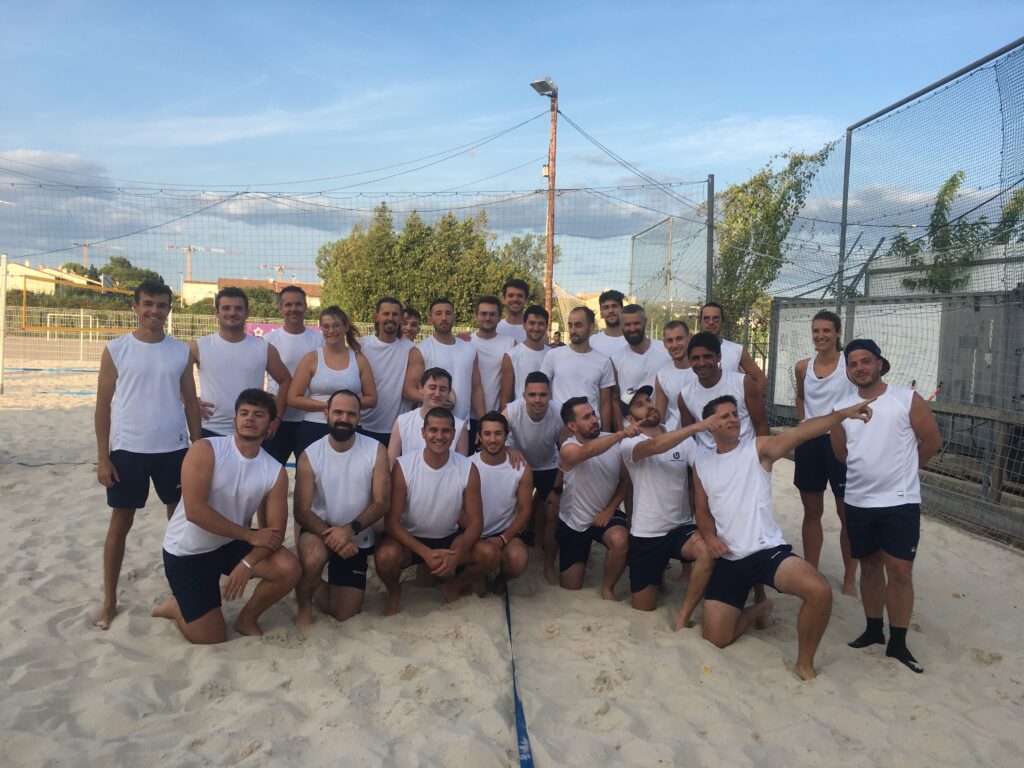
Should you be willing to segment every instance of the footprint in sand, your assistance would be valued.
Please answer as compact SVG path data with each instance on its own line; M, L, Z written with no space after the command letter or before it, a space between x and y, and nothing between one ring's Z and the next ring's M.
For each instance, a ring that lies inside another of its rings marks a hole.
M973 661L978 664L985 666L990 666L1002 660L1002 655L997 652L989 652L973 647L970 651Z

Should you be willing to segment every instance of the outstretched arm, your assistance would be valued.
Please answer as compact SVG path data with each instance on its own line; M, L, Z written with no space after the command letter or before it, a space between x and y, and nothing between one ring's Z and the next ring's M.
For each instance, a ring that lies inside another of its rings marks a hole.
M767 470L778 459L784 457L799 445L805 441L824 434L837 427L846 419L855 419L866 422L870 420L872 412L869 404L875 401L874 397L850 407L835 411L830 414L805 421L772 437L758 437L757 442L758 453L762 463Z
M633 447L632 458L636 460L663 453L675 447L688 438L702 431L714 431L720 426L722 421L718 415L714 415L698 423L663 433L651 439L640 442Z
M604 435L589 441L582 446L572 443L564 443L560 451L560 460L563 470L567 470L588 459L601 454L608 450L625 438L636 436L640 432L635 425L629 424L621 431Z

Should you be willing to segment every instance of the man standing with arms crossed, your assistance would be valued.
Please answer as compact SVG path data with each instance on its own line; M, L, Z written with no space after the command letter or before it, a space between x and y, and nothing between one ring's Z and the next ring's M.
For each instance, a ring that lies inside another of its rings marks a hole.
M551 396L556 402L563 403L574 397L584 396L600 419L601 428L611 429L615 422L612 413L613 393L615 381L613 369L610 359L599 351L592 349L589 342L594 326L594 313L587 307L577 307L569 313L567 324L570 335L571 345L551 349L545 357L541 369L551 382Z
M375 335L361 339L361 351L368 361L373 372L377 393L377 403L362 414L358 426L360 432L381 442L386 448L389 444L392 427L402 410L403 390L409 351L413 348L413 343L399 336L402 313L402 304L397 298L386 296L378 300L374 317Z
M720 343L721 351L721 366L723 371L734 371L741 370L752 378L759 392L763 396L767 388L767 378L742 345L726 339L722 335L725 320L724 315L724 310L720 304L714 302L710 302L701 307L700 318L701 331L713 334Z
M292 378L306 353L315 351L324 345L324 339L319 330L308 328L305 324L307 305L305 290L297 286L287 286L278 293L278 307L284 321L284 325L271 331L264 337L276 350ZM283 465L293 453L297 454L299 425L304 421L305 414L301 409L288 407L281 416L281 423L264 448ZM279 389L276 381L270 380L266 390L274 396L282 392L287 397L288 388Z
M529 286L523 279L511 278L505 282L502 288L502 297L504 305L505 317L497 323L497 332L500 335L509 337L520 344L526 340L527 336L524 326L525 321L524 312L529 293Z
M314 595L321 610L339 621L344 621L361 611L365 591L368 562L375 538L372 525L384 516L390 500L390 471L384 446L381 442L357 432L360 415L360 399L354 392L342 390L332 395L326 405L329 435L307 447L297 461L294 501L294 516L301 529L298 539L298 554L302 567L302 577L296 588L297 610L295 625L300 634L306 635L312 620L311 606ZM322 583L321 577L325 563L328 567L327 583Z
M934 416L923 399L913 389L886 384L881 379L891 368L875 341L857 338L845 345L846 370L858 390L856 397L837 403L837 410L849 405L850 400L872 398L874 417L867 423L846 422L832 428L831 441L836 458L847 464L845 500L851 555L861 563L861 596L867 622L866 632L848 644L855 649L884 643L883 610L889 612L890 636L885 655L896 659L918 674L925 670L907 648L906 637L913 609L912 568L919 542L921 496L919 470L941 449L942 439Z
M135 290L132 305L138 324L136 330L108 342L102 356L98 378L95 426L98 453L97 478L107 490L107 501L112 511L103 553L103 605L93 624L107 630L117 611L117 587L127 539L137 509L146 506L151 478L169 518L181 497L181 467L190 442L201 438L200 414L187 345L164 334L171 303L171 288L154 281L144 281Z

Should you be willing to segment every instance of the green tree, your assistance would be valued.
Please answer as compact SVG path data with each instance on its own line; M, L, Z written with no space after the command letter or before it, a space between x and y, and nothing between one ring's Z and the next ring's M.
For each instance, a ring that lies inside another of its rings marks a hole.
M128 258L120 256L114 256L98 270L99 275L110 277L114 287L124 289L134 289L138 284L147 279L164 282L162 276L154 271L133 265Z
M800 153L784 154L774 159L747 181L729 186L720 196L720 217L716 224L717 252L713 289L715 300L725 308L726 319L734 331L738 328L745 310L759 299L775 280L784 262L785 241L796 217L803 205L812 182L834 147L834 141L814 154ZM785 160L785 165L777 171L773 164L776 159Z
M1006 245L1012 242L1024 242L1024 230L1021 226L1024 221L1024 187L1015 191L1009 202L1002 208L1000 221L994 229L992 235L992 243Z
M920 276L903 278L902 285L911 290L925 290L933 294L949 294L961 289L968 283L970 266L976 256L990 240L990 228L984 216L972 221L960 217L951 222L949 218L950 210L965 177L964 171L956 171L939 189L929 221L927 232L922 236L911 241L902 230L894 240L888 254L904 260L919 271Z

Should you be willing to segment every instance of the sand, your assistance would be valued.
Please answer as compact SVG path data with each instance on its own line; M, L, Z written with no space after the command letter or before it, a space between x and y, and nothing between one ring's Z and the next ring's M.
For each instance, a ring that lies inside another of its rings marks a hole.
M89 623L100 601L102 544L108 519L103 490L95 481L91 396L46 393L94 390L92 374L10 373L0 406L0 524L7 533L0 573L0 765L504 766L517 764L508 640L501 600L469 598L444 606L436 590L407 588L402 615L382 618L382 586L371 578L364 613L341 625L317 613L312 634L302 641L292 629L294 603L290 598L263 616L264 638L234 638L224 646L196 648L185 643L170 622L149 618L150 608L169 594L159 552L166 516L153 495L129 537L120 590L121 612L107 633ZM874 648L855 652L844 645L864 626L859 602L839 595L838 525L827 509L823 571L837 588L833 617L818 654L819 679L805 684L794 678L796 598L780 596L770 626L721 651L700 640L699 629L674 633L669 626L683 586L672 580L670 594L654 614L629 609L624 578L619 602L602 602L597 592L598 556L582 593L568 593L543 583L538 562L512 588L513 634L520 688L537 765L852 766L1019 765L1024 747L1024 592L1024 560L1020 553L927 519L915 571L917 608L908 643L928 671L916 676ZM800 509L788 461L775 468L774 507L785 534L799 547ZM242 606L238 600L225 607L229 622Z

